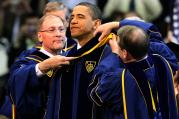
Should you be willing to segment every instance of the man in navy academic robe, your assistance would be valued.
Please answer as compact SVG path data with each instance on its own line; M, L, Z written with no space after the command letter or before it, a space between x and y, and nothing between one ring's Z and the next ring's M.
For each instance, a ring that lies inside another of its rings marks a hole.
M109 41L113 52L115 53L103 60L101 62L96 69L93 76L93 79L90 84L88 89L88 93L89 97L94 104L93 111L93 118L96 119L153 119L178 119L178 111L175 96L173 82L173 73L171 68L167 60L158 54L150 55L152 54L147 53L149 46L149 41L142 30L136 27L130 26L124 26L117 32L121 39L116 42L115 38L113 36L113 41ZM122 69L121 62L123 62L123 67ZM118 44L120 48L117 47Z
M56 112L54 106L60 103L60 93L57 92L54 87L60 87L60 79L63 66L69 65L69 61L73 59L73 58L62 56L58 54L64 47L66 40L64 24L61 18L57 16L53 15L45 15L40 19L39 24L38 35L38 39L42 41L41 48L33 48L21 54L11 68L10 77L8 82L10 95L13 106L13 119L14 119L14 114L17 119L38 119L43 118L52 119L52 112Z

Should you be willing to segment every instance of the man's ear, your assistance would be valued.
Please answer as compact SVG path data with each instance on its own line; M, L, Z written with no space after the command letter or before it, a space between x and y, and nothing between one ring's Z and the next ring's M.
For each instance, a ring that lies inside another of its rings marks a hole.
M101 20L99 19L95 20L94 21L94 29L95 29L99 26L101 25Z
M38 39L41 43L42 41L42 35L43 34L39 33L37 35L38 37Z
M122 51L122 55L123 59L127 60L128 56L128 52L124 49Z

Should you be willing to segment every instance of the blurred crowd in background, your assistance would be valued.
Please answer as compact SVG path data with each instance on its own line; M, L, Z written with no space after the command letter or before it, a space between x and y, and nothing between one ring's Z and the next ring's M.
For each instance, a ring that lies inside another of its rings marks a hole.
M179 0L87 0L28 0L0 0L0 99L6 92L6 85L9 74L9 69L12 64L18 55L24 50L28 49L32 47L37 43L36 32L38 20L42 16L44 7L47 2L52 1L58 1L62 2L66 5L68 9L68 14L66 16L69 20L70 12L74 6L80 2L86 1L98 5L101 10L103 14L103 23L110 21L118 21L123 19L127 17L133 17L137 16L148 22L152 22L157 26L163 37L166 44L173 50L179 60ZM175 83L179 90L179 78ZM2 98L0 101L4 101Z

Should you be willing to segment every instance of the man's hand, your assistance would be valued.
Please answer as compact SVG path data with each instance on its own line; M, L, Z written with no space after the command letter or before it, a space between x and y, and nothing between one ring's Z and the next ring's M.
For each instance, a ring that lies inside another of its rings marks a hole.
M118 42L119 38L119 37L113 34L112 39L109 40L109 44L113 53L115 53L119 55L119 48L118 44L119 40Z
M102 33L100 37L99 36L99 41L100 41L104 38L109 35L112 29L120 28L119 27L119 22L108 22L110 23L106 23L101 25L95 30L94 35L94 36L98 33Z
M57 56L54 56L43 61L44 62L39 63L38 68L39 66L39 70L43 73L44 73L48 72L51 68L52 69L62 68L62 66L67 65L69 65L71 60L75 59L73 58L75 57L67 57L59 55L55 55Z

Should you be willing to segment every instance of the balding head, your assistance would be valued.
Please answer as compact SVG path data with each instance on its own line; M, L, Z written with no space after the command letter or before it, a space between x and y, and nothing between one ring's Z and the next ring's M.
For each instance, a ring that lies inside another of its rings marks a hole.
M121 49L126 49L126 51L127 51L131 54L133 58L138 59L136 60L143 58L147 53L149 45L148 37L147 36L143 30L137 27L133 26L124 26L120 28L117 33L120 38L119 45Z

